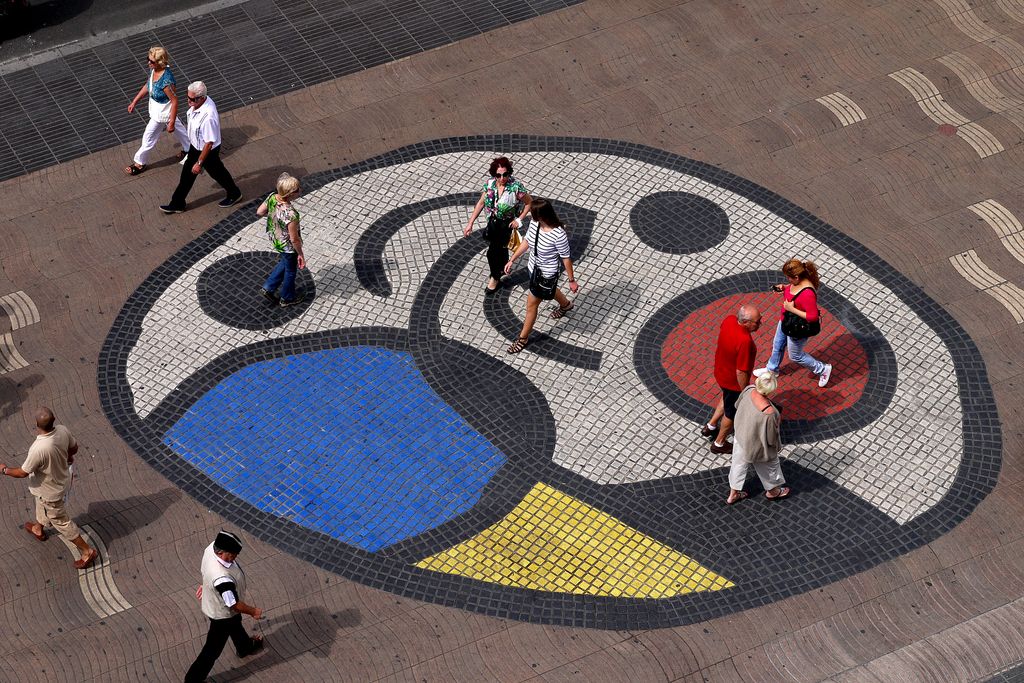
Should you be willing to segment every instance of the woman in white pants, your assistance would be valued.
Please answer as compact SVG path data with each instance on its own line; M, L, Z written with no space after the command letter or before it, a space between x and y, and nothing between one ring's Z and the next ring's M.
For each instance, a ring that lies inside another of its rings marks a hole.
M169 67L169 55L163 47L152 47L148 52L149 77L138 93L128 106L128 113L133 112L139 101L148 94L149 115L150 119L144 133L141 145L135 155L132 163L123 169L126 174L134 176L144 171L150 151L154 148L163 129L174 135L181 148L177 159L182 160L188 151L189 145L186 126L177 117L178 104L175 92L175 79Z
M779 459L779 451L781 447L780 428L780 410L768 398L777 390L776 374L766 371L756 381L755 385L746 387L736 401L737 412L734 421L734 442L731 467L729 472L730 492L726 502L731 505L749 496L743 489L749 466L753 465L769 500L778 500L789 496L790 488L786 486Z

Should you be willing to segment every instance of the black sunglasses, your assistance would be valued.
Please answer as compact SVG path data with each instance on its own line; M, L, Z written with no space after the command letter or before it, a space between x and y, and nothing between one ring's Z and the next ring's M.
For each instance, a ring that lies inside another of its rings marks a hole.
M197 101L202 98L202 96L198 96L194 97L190 96L186 96L187 101L193 101L191 102Z
M512 173L505 172L507 173L495 173L495 177L497 178L501 178L510 177Z

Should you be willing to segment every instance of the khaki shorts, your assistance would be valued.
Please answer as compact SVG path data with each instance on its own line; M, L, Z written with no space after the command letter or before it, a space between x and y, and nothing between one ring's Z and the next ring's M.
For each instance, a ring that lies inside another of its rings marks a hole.
M36 497L36 521L45 528L53 526L65 540L72 541L81 535L80 529L70 518L65 509L65 504L63 500L53 501L45 501Z

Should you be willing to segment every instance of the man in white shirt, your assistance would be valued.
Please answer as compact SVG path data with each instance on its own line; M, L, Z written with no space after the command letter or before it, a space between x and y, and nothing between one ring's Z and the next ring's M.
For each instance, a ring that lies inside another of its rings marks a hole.
M73 565L78 569L86 569L94 563L99 553L83 539L79 528L69 516L65 508L65 497L72 480L71 465L78 450L78 444L68 429L62 425L55 425L55 416L48 407L40 407L36 414L36 437L21 467L10 467L0 463L0 475L16 478L29 477L29 490L36 501L36 522L25 522L23 528L41 542L47 539L45 529L52 526L66 540L72 543L79 549L81 556Z
M165 214L185 212L187 196L201 170L205 168L212 179L218 183L227 193L225 198L219 202L218 206L225 208L237 203L243 194L220 159L221 135L219 117L219 113L213 100L207 96L207 88L201 80L188 85L187 97L189 108L187 115L187 131L190 147L182 166L179 182L169 203L159 207Z
M202 582L196 594L201 603L201 610L211 620L206 643L186 674L185 683L199 683L205 680L230 637L233 642L238 656L245 657L262 649L264 644L262 636L250 636L242 625L242 614L247 614L258 620L262 618L262 610L244 602L243 598L246 588L245 575L236 559L243 546L237 535L222 530L205 550L201 564Z

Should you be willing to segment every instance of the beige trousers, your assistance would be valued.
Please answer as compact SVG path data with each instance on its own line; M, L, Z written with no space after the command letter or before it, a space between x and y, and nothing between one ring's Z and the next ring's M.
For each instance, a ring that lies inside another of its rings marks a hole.
M44 529L51 526L57 530L61 537L68 541L72 541L80 536L81 532L79 528L66 512L64 500L52 501L45 501L36 497L36 521L44 527Z

